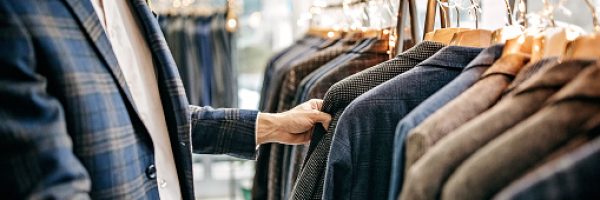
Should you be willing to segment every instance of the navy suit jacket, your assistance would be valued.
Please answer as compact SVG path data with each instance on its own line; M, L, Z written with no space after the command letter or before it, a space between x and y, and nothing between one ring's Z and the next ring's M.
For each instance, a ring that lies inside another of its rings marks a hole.
M70 199L75 198L92 199L158 199L157 184L155 178L153 146L146 128L139 117L121 71L117 59L89 0L0 0L0 156L0 193L3 199ZM134 14L139 20L152 54L159 85L160 97L163 105L182 193L184 199L194 199L193 189L191 153L228 154L244 158L253 158L255 154L255 129L256 111L189 106L176 66L155 18L145 0L129 0Z

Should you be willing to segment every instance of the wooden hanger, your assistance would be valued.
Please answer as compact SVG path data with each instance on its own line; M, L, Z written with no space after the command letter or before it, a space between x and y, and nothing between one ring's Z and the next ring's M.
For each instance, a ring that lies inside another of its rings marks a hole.
M564 60L577 59L600 59L600 33L595 33L593 34L579 37L573 41L568 44L564 53Z
M492 32L487 30L478 29L479 19L476 15L476 29L462 28L444 28L434 31L432 35L426 36L430 40L443 43L443 44L460 46L477 47L486 47L490 46L491 42ZM470 2L473 4L476 2L472 1ZM458 17L456 21L459 21ZM458 8L457 11L458 14Z
M345 34L342 31L333 29L332 28L314 27L310 27L307 33L309 35L322 38L325 39L336 39L343 38L341 37Z
M502 53L502 57L504 57L511 54L531 54L532 51L533 37L532 35L523 34L519 36L519 37L507 40L505 44L505 46Z
M454 34L450 42L450 45L462 46L473 47L489 47L491 44L492 32L488 30L479 29L479 15L477 14L479 10L479 6L474 2L476 1L472 0L470 2L473 7L474 7L475 11L475 26L476 26L474 30L466 30L460 31ZM457 13L458 15L458 8ZM458 22L458 17L457 20Z
M476 29L474 30L468 30L462 31L455 33L451 41L450 40L450 45L462 46L473 47L488 47L491 45L492 37L492 32L488 30L480 29Z
M471 30L472 29L464 28L444 28L436 30L435 30L431 39L433 41L439 42L444 44L449 45L453 38L456 33L462 32L467 30Z
M513 39L523 34L523 27L518 25L510 25L495 30L492 34L491 39L491 43L495 44L499 44L504 43L509 39Z
M597 15L596 14L596 9L593 4L588 0L584 0L590 10L592 14L592 18L594 27L594 33L576 38L576 39L568 44L565 50L563 58L566 59L600 59L600 23Z
M567 45L569 41L567 39L566 30L561 27L552 27L545 30L540 34L535 36L533 40L533 44L531 57L530 62L536 62L544 58L553 57L555 56L560 57L562 56Z

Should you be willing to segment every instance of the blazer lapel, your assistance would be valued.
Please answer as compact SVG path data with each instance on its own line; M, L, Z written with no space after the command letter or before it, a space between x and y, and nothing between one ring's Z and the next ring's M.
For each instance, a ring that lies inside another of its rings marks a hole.
M156 19L150 10L145 0L130 0L132 7L137 16L144 31L146 40L153 56L155 68L156 69L161 98L165 112L170 117L175 115L174 119L176 124L169 124L170 128L170 133L178 133L178 140L189 141L189 136L190 132L189 127L190 116L189 111L189 104L186 97L182 81L181 81L177 67L158 24ZM171 118L166 121L170 123Z
M155 17L149 8L145 0L130 0L131 5L145 33L146 40L153 56L155 70L156 70L161 98L168 127L170 140L176 163L183 199L194 199L193 182L190 137L191 139L191 118L189 106L182 82L176 65Z
M113 51L111 45L99 20L97 15L94 10L93 6L89 0L65 0L68 6L70 6L78 20L85 30L89 38L93 43L95 45L96 49L104 60L113 76L116 80L120 88L125 95L127 100L132 106L137 116L139 114L132 98L124 77Z

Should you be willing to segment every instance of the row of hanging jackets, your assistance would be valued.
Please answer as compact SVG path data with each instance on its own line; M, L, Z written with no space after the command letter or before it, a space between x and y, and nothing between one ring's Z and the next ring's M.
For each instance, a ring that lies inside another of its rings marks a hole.
M222 12L216 12L209 15L188 15L178 14L162 15L157 17L178 68L190 104L202 106L225 107L237 107L238 103L237 84L237 72L234 67L235 65L235 40L234 33L226 31L226 13Z
M600 125L600 65L596 60L574 59L559 60L556 56L537 59L522 53L503 54L504 44L498 44L485 48L451 46L431 41L424 41L390 59L387 52L389 41L382 37L366 38L350 35L341 39L325 39L308 35L273 57L266 68L261 96L260 109L265 112L282 112L312 98L324 98L322 111L332 115L333 119L328 129L316 126L308 146L264 145L260 146L253 189L253 199L491 199L598 199L600 195L597 185L600 181L600 138L596 138Z

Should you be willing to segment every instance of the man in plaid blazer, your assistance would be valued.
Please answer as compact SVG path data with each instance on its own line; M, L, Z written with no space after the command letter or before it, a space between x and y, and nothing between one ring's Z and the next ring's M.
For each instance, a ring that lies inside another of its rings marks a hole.
M0 156L0 199L157 199L161 197L174 197L159 189L168 184L157 182L157 167L165 164L155 162L155 152L164 150L155 148L156 144L165 144L152 130L153 121L148 122L143 115L149 110L139 106L151 103L137 100L139 88L132 88L126 72L133 66L125 66L122 61L129 59L116 54L118 47L124 46L109 39L106 26L98 16L104 16L106 22L112 19L107 9L100 15L91 0L0 0ZM139 27L128 27L123 33L128 34L135 28L139 29L143 45L147 50L155 76L151 77L157 88L143 88L149 91L156 91L162 110L150 110L164 115L165 132L163 136L170 144L178 188L174 199L194 199L193 189L191 153L227 154L250 159L254 158L257 145L270 142L293 144L306 143L311 136L307 133L316 122L329 123L329 116L320 112L321 100L312 100L284 113L271 114L248 110L230 109L215 109L188 105L177 69L156 20L145 0L127 0L127 5ZM143 50L136 46L130 46L132 55ZM104 0L116 4L122 1Z

